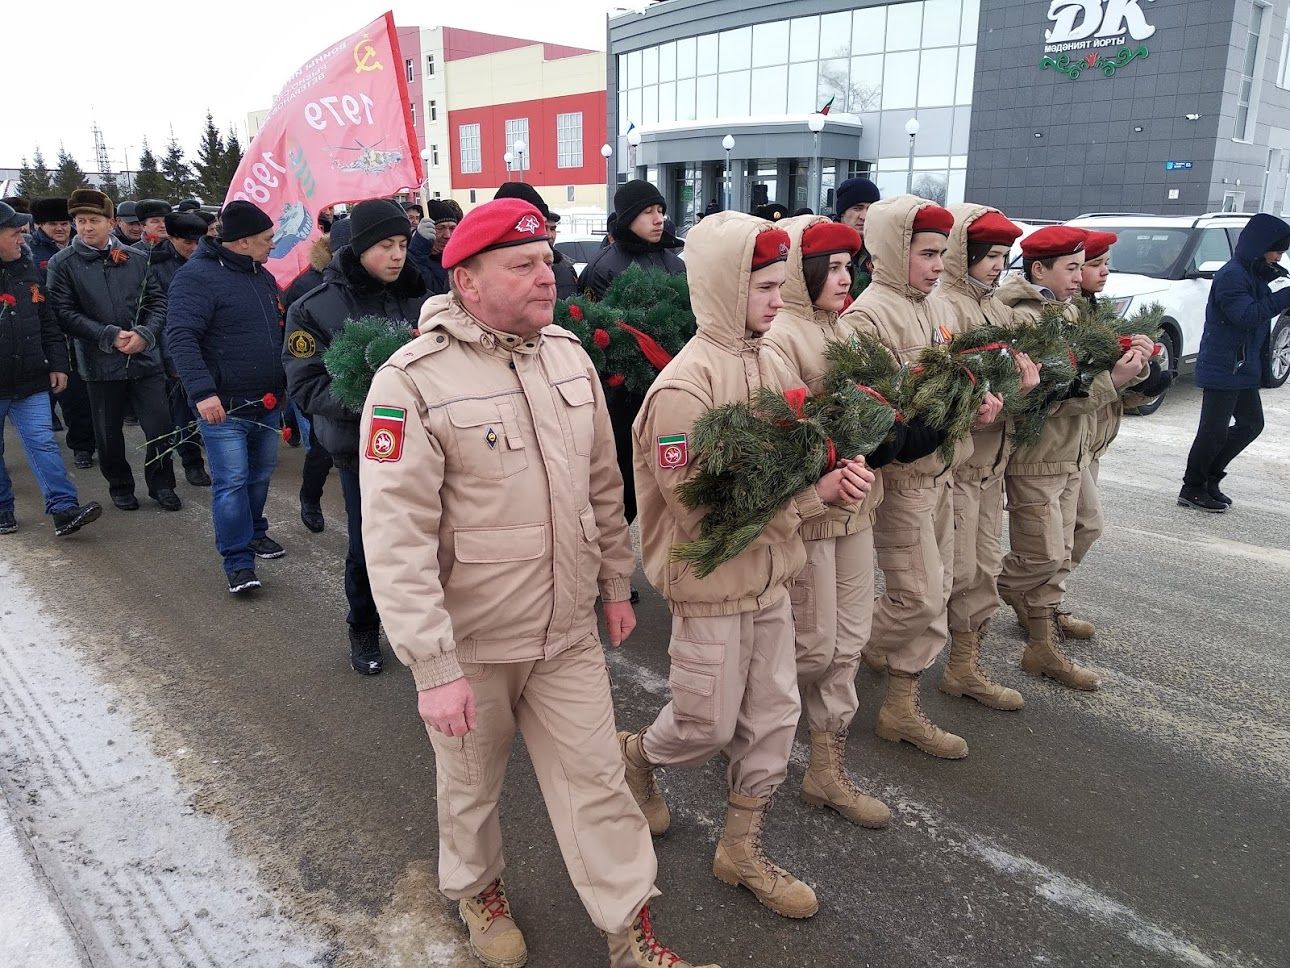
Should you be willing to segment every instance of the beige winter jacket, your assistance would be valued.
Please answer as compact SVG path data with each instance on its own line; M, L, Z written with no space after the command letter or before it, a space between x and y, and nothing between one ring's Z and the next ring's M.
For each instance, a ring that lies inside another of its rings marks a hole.
M1010 457L1006 470L1007 476L1043 476L1072 473L1083 470L1093 459L1093 443L1097 411L1119 398L1109 373L1101 373L1093 380L1088 397L1064 400L1051 408L1044 424L1040 439L1034 444L1017 448ZM998 300L1013 310L1018 321L1036 323L1045 304L1051 301L1021 275L1012 275L999 287ZM1076 311L1075 306L1067 304L1064 311L1073 321Z
M989 289L968 276L968 227L982 216L997 209L975 204L962 204L949 208L956 220L949 238L949 247L944 260L944 272L930 299L947 302L957 320L956 333L968 332L982 324L1013 326L1013 312L997 298L998 288ZM955 476L964 480L989 480L1003 473L1012 448L1009 440L1010 428L1005 420L1000 419L993 424L972 434L973 452L955 470Z
M419 321L421 336L396 353L376 374L362 417L360 440L364 542L373 592L394 652L411 668L419 690L445 683L461 676L459 661L494 663L548 659L596 634L595 599L626 601L633 564L611 426L596 371L574 335L553 325L528 340L489 329L469 314L454 295L427 300Z
M817 309L811 303L802 271L801 237L811 224L830 221L819 216L802 216L781 221L776 225L788 232L792 242L787 264L788 276L781 293L786 306L779 312L771 329L763 338L763 353L778 374L779 382L786 386L805 384L813 395L822 392L827 365L824 354L827 341L845 339L849 331L838 323L838 314ZM822 518L802 523L802 538L807 541L849 535L872 526L875 511L882 498L882 471L877 470L872 490L861 503L851 508L829 507Z
M957 331L959 324L953 308L945 300L933 300L908 284L910 247L913 235L912 228L918 209L935 204L915 196L905 195L883 200L871 206L866 221L865 241L875 263L873 282L840 317L840 324L879 339L901 363L912 362L929 344L945 342L945 334ZM883 468L884 486L891 491L924 488L934 485L971 456L972 442L970 438L958 443L953 460L948 465L936 451L910 464L894 462Z
M711 408L748 400L763 386L784 390L767 362L763 339L744 337L751 261L756 234L772 227L765 221L732 211L707 216L687 236L687 263L691 302L697 321L697 333L659 375L648 392L633 426L634 469L643 562L648 578L677 616L717 616L760 610L781 600L787 593L787 584L805 564L805 550L799 531L802 521L821 517L826 510L814 488L808 488L786 507L744 552L700 580L690 564L671 560L673 546L698 538L705 509L686 509L675 490L698 470L693 454L688 454L694 422Z

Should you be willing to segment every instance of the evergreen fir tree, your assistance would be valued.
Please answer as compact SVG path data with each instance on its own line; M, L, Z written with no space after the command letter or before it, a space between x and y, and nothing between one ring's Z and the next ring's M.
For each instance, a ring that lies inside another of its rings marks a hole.
M169 190L169 184L166 178L160 171L156 156L152 153L145 138L139 158L139 168L134 183L133 197L137 199L148 198L164 198Z
M193 193L194 183L191 169L184 160L184 152L172 134L166 152L159 165L167 183L166 192L158 197L178 199Z
M217 204L216 199L222 200L226 193L228 180L225 173L226 161L226 150L224 140L219 130L215 127L212 115L208 108L206 122L193 167L196 175L196 189L201 198L208 203Z
M208 199L209 203L222 205L232 183L234 177L243 159L243 150L238 136L235 129L231 126L225 141L223 176L221 187L218 196Z
M77 162L64 148L60 147L57 167L53 179L53 193L64 197L69 196L75 189L88 187L88 181L86 175Z
M116 177L116 173L111 171L107 171L100 174L99 185L99 189L112 200L114 206L120 203L122 197L122 193Z
M33 199L52 196L54 192L53 182L41 150L38 146L33 153L30 167L24 157L20 173L18 193L22 197Z

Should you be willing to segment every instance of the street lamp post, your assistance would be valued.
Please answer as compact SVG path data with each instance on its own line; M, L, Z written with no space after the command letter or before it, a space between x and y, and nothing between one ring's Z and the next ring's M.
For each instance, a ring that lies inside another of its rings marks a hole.
M808 119L808 126L813 135L813 153L811 173L808 179L808 205L814 212L821 209L820 201L822 194L822 171L820 153L820 134L825 127L826 119L825 115L817 112L810 115Z
M636 178L637 156L637 150L641 142L641 136L638 128L633 127L628 132L626 137L629 144L629 163L630 173L632 178Z
M921 126L919 121L916 117L912 117L905 123L905 130L909 137L909 169L907 179L907 194L913 194L913 179L915 148L916 138Z
M731 196L732 184L731 161L730 156L735 144L735 139L730 134L726 134L721 143L726 155L725 176L725 203L724 207L728 212L731 208Z
M512 173L513 169L512 167L514 156L510 151L505 152L503 157L507 168L508 176L507 180L512 182Z
M517 139L514 143L512 147L516 160L516 167L519 172L519 180L523 181L525 179L524 172L524 156L527 146L523 140Z
M614 181L612 173L611 162L613 153L613 149L610 144L606 143L601 146L600 152L605 162L606 176L606 211L608 211Z

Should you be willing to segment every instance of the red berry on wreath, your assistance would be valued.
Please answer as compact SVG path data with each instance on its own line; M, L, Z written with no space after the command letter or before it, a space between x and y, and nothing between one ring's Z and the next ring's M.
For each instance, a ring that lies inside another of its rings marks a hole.
M573 320L580 321L584 320L584 314L580 307L575 304L571 304L568 308L569 315Z
M611 375L607 378L606 382L609 387L617 387L622 385L625 381L625 377L621 374L616 373Z
M593 342L595 346L602 350L607 349L611 341L610 336L606 330L602 328L597 328L593 334Z

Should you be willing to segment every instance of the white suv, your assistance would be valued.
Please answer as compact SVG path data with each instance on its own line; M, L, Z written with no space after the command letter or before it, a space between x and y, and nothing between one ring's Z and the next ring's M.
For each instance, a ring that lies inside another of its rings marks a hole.
M1119 239L1111 251L1111 274L1103 295L1117 301L1121 315L1141 306L1159 302L1164 308L1166 366L1192 368L1197 357L1205 320L1205 311L1214 273L1231 259L1238 235L1250 219L1251 214L1215 213L1192 218L1127 215L1094 215L1078 217L1066 224L1116 233ZM1290 375L1290 313L1273 322L1270 383L1280 387ZM1163 397L1137 413L1149 414L1159 407ZM1282 263L1290 270L1290 260Z

